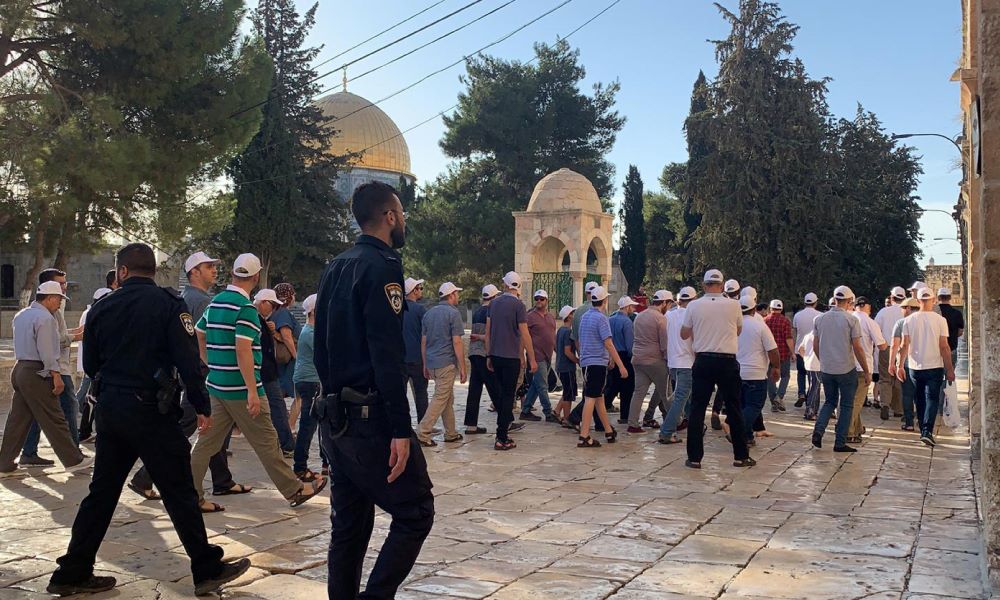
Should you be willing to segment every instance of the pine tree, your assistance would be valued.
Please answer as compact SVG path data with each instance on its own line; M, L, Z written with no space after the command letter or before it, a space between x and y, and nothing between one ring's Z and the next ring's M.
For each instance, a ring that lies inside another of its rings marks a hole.
M644 282L646 273L646 233L644 215L644 196L643 183L638 168L634 165L630 165L628 174L624 183L624 199L618 216L623 228L619 253L621 267L627 283L629 295L637 293Z

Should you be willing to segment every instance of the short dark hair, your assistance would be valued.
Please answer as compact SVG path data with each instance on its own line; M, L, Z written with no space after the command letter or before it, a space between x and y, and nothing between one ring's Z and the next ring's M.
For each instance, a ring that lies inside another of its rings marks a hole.
M125 266L132 274L143 276L151 276L155 274L156 268L156 261L154 253L151 247L142 243L131 243L121 248L116 255L116 264L118 267Z
M394 195L398 197L396 189L391 185L376 181L372 181L361 185L354 191L351 203L351 211L358 225L362 228L375 222L389 208Z
M117 279L117 273L113 268L107 272L105 277L106 283L105 287L110 288L113 286Z
M55 268L48 268L41 271L38 276L38 281L39 285L40 285L46 282L51 281L60 276L65 277L67 273Z

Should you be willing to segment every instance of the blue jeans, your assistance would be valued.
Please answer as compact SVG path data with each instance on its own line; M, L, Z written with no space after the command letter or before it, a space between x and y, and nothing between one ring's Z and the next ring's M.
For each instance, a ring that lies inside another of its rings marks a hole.
M296 391L301 399L301 406L299 426L295 444L293 470L298 473L307 470L308 464L309 452L317 426L317 422L312 413L313 402L320 394L320 384L312 382L296 382ZM321 445L320 452L324 467L327 463Z
M266 394L269 407L271 420L278 436L279 444L283 451L289 452L294 450L293 438L288 420L287 407L284 400L284 395L279 381L276 380L262 383Z
M548 394L548 374L550 366L548 361L539 361L537 370L534 373L529 387L526 393L522 408L522 414L528 414L534 403L536 398L539 399L544 415L550 415L552 411L552 407Z
M773 382L770 378L764 380L766 383L767 399L773 402L776 398L783 400L787 389L790 378L790 368L791 364L790 359L780 363L780 378L778 383Z
M901 385L901 399L903 410L903 424L912 427L914 424L914 396L915 392L913 380L911 376L911 372L908 367L904 367L905 378ZM918 430L922 431L923 413L917 413L916 420Z
M660 436L669 437L676 433L676 429L683 415L687 414L687 410L692 388L692 368L670 368L670 375L674 382L674 389L673 398L669 410L660 427Z
M845 446L853 408L853 402L858 382L857 372L853 370L844 374L830 374L822 371L820 375L825 393L826 400L821 409L814 428L814 434L822 435L825 431L833 412L839 405L840 411L838 420L835 429L835 447Z
M770 379L764 380L746 380L742 381L741 390L741 404L744 423L752 424L761 416L761 412L764 405L769 387L772 383ZM746 427L747 441L753 441L754 435L753 427Z
M807 372L805 366L803 357L797 354L796 355L796 369L798 396L801 398L806 396L807 382Z
M910 369L909 374L914 386L914 401L916 405L918 415L922 415L921 430L921 435L933 435L936 418L939 411L941 390L944 382L944 368L933 368L920 370Z
M59 398L60 406L65 416L71 437L74 443L79 447L79 436L78 405L75 395L72 377L68 375L62 375L64 390ZM36 457L38 453L38 448L41 432L37 422L33 421L25 442L22 447L22 457Z

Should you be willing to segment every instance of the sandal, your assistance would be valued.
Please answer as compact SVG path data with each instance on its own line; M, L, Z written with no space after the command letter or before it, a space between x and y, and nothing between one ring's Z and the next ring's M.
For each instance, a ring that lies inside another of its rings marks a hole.
M590 436L584 437L579 435L579 440L577 446L579 448L595 448L601 446L600 442L594 439Z
M914 426L910 425L902 425L900 430L912 432L916 430L915 429Z
M304 483L311 483L317 480L320 476L308 469L304 470L295 473L297 478Z
M225 511L225 507L217 503L203 500L199 506L201 513L205 514L212 513L223 512Z
M516 444L513 440L509 440L503 441L497 440L495 442L494 449L497 451L508 451L516 448Z
M127 487L145 500L160 500L161 496L152 488L144 490L136 485L132 482L127 483Z
M648 419L643 422L643 427L648 428L658 429L660 427L660 423L655 419Z
M607 443L610 444L615 443L617 438L617 430L613 428L610 433L605 433Z
M672 435L668 438L661 437L658 439L658 443L666 445L681 443L683 440L676 435Z
M322 476L327 477L329 476L329 468L328 466L324 466L321 470L321 472Z
M429 440L423 440L418 438L418 441L422 447L435 447L438 445L433 439Z
M304 485L295 495L288 499L291 507L296 507L306 502L319 495L320 492L326 487L328 480L324 478L320 478L310 484L312 492L304 495L305 487Z
M236 483L229 489L218 492L213 491L213 496L217 496L236 495L245 494L250 492L254 489L252 487Z

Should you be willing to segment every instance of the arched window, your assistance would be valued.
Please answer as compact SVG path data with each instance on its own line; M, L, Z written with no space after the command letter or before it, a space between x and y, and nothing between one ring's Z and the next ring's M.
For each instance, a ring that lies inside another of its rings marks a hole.
M564 272L568 272L570 268L571 263L570 256L568 250L563 253L561 261L561 270Z

